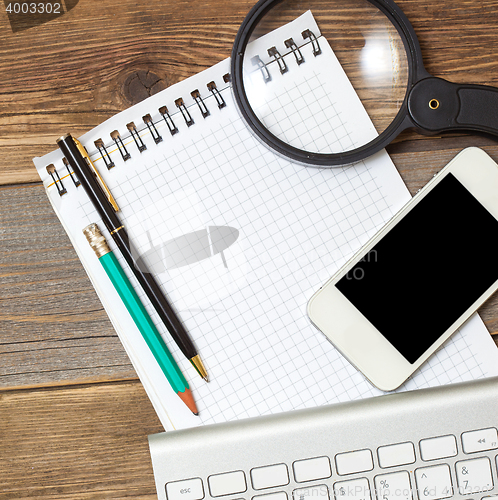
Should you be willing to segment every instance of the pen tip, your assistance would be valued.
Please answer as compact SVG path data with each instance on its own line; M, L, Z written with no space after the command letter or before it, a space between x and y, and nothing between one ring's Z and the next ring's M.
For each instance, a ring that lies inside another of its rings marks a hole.
M199 355L197 355L192 358L190 358L190 361L198 373L205 381L209 381L207 372Z

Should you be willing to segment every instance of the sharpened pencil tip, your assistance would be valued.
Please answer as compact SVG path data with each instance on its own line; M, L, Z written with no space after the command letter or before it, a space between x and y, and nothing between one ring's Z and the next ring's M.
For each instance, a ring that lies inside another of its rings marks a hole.
M199 411L198 410L195 403L191 390L187 387L184 392L179 391L177 394L180 398L192 412L194 415L198 416Z

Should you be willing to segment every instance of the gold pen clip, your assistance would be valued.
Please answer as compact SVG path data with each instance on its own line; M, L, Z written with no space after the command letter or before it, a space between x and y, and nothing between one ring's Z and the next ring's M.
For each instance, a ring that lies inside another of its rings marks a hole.
M97 169L91 160L88 154L83 146L76 138L72 137L73 140L79 151L89 166L96 176L98 181L107 197L108 200L116 212L120 210L118 205Z

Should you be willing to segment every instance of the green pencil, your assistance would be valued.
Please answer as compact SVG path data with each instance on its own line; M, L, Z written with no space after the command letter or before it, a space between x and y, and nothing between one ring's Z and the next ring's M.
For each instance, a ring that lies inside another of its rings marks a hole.
M197 415L198 411L188 384L154 324L115 256L109 247L97 224L93 223L86 227L83 231L90 245L95 252L99 260L139 330L174 391L192 412Z

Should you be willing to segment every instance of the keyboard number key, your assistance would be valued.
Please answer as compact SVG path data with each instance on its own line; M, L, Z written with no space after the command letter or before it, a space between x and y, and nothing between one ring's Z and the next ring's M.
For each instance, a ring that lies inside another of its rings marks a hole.
M445 464L437 466L420 468L415 470L415 476L420 500L434 500L448 498L453 496L453 491L450 473L450 469L448 465Z
M252 497L252 500L288 500L287 493L285 492L274 492L276 493L271 493L267 494L259 495Z
M347 481L339 481L334 484L334 492L335 500L371 500L371 495L368 480L365 478L356 479Z
M201 478L193 478L185 480L167 483L166 486L166 492L168 500L200 500L204 498L204 491Z
M461 461L456 463L456 468L459 492L462 495L472 494L489 491L493 489L493 483L490 460L484 456L483 458Z
M374 481L378 500L411 500L412 498L410 481L408 472L404 471L380 475L375 477Z
M487 429L478 430L462 433L462 439L463 449L466 454L471 453L495 449L498 448L498 434L496 428L489 428Z
M311 486L294 490L292 495L294 500L305 500L316 499L329 500L329 493L327 485L314 485Z

